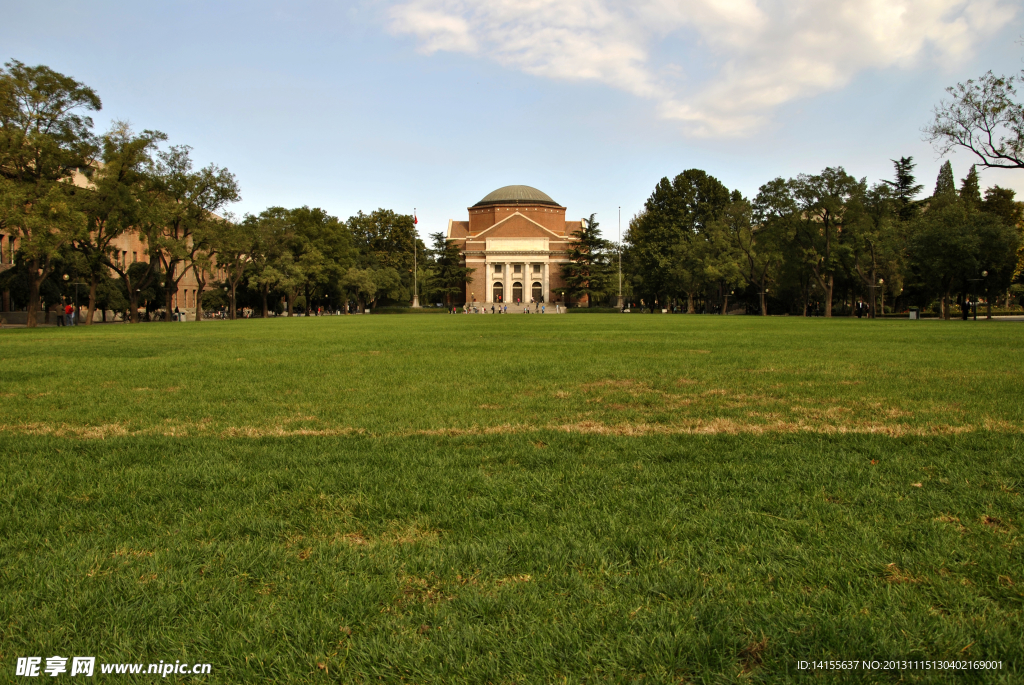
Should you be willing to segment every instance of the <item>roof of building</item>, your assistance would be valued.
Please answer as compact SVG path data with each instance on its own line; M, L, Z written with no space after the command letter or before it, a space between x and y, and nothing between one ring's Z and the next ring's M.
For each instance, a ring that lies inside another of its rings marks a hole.
M546 194L535 188L523 185L510 185L498 189L488 194L480 201L473 206L476 207L503 204L539 204L559 207L561 206Z

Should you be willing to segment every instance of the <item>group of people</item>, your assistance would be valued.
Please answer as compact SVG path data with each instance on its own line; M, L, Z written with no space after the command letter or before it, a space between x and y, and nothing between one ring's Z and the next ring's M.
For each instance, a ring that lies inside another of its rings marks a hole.
M61 312L57 317L57 326L70 326L75 325L75 308L70 304L66 304L60 311Z
M475 301L462 304L462 314L483 314L488 313L486 306L480 306ZM546 304L532 299L525 307L523 313L546 313ZM495 314L508 314L508 304L498 303L492 303L490 307L490 313ZM448 309L449 314L455 314L459 312L457 306L453 306ZM560 305L556 304L556 313L560 313Z

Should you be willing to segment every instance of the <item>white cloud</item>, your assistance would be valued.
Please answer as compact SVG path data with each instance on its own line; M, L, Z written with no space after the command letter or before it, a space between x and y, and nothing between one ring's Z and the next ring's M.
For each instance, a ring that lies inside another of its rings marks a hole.
M1010 21L1017 13L1016 3L1004 0L681 0L408 0L390 8L391 31L416 37L423 52L450 51L471 53L537 76L567 80L595 80L655 102L661 116L682 121L697 135L744 135L758 130L780 104L844 86L858 73L867 69L912 66L926 54L949 64L964 59L978 42ZM670 60L659 55L686 51L704 67L689 67L676 56Z

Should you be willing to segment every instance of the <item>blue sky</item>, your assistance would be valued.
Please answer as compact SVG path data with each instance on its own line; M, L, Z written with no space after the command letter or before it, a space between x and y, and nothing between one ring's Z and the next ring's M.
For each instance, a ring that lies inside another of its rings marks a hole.
M171 143L192 145L197 162L224 165L239 177L243 200L230 209L239 215L272 206L319 206L343 218L380 207L419 214L421 235L444 230L449 218L466 219L466 208L500 185L526 184L547 192L576 218L596 212L607 237L615 238L617 209L621 205L624 227L660 178L699 167L752 197L767 180L839 165L872 181L891 176L891 158L913 154L919 179L930 192L941 161L920 133L946 86L986 72L1017 73L1024 65L1024 8L1009 0L459 0L236 2L0 2L2 57L50 66L97 89L105 106L95 119L100 132L115 118L168 133ZM983 171L983 184L1011 187L1024 197L1024 171ZM970 160L962 154L951 157L958 178L965 176Z

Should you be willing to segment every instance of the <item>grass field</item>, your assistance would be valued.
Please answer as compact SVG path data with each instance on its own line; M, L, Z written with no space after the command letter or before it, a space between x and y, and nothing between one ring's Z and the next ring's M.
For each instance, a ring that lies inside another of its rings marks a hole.
M738 682L1024 682L1024 465L1023 326L1014 323L775 319L687 316L446 316L289 319L0 332L0 681L32 682L14 675L18 656L93 655L100 662L188 661L213 664L210 676L168 676L171 682L717 683ZM798 669L799 660L1001 660L1001 670L978 672L913 669L839 672ZM157 676L96 675L97 681L154 682Z

